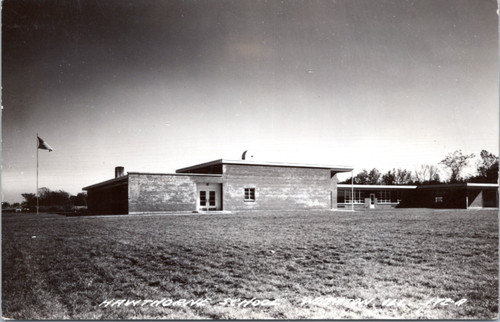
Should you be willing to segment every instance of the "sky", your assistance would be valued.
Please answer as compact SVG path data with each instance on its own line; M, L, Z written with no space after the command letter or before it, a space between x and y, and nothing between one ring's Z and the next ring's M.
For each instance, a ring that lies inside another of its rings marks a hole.
M126 171L173 173L177 169L222 158L238 160L246 149L258 161L344 165L355 167L354 173L375 167L383 172L395 168L414 170L423 164L437 165L449 153L457 150L478 155L482 148L499 155L498 14L495 0L362 0L280 1L242 0L238 1L120 0L3 0L2 10L2 199L9 202L22 201L21 192L36 192L37 132L55 151L39 150L39 186L77 194L85 186L113 178L115 166L124 166Z

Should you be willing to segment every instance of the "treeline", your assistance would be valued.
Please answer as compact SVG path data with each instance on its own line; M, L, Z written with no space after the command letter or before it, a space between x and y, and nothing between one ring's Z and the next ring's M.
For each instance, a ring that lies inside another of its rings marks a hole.
M76 208L82 208L87 206L87 193L78 193L76 196L62 190L57 190L53 191L45 187L39 189L39 196L38 201L39 207L39 211L70 211ZM2 202L2 209L4 210L21 208L24 211L36 211L37 202L36 193L24 193L20 195L25 199L22 203L16 203L10 204L7 202Z
M463 169L470 165L475 155L473 154L463 154L461 150L447 154L444 159L440 161L438 165L423 165L413 171L399 168L390 170L383 174L375 168L369 171L365 169L358 173L354 178L349 178L339 183L349 184L353 180L354 184L391 185L418 185L448 183L457 183L468 182L475 183L498 183L499 158L486 150L482 150L475 164L476 168L476 174L468 176L463 176ZM448 179L443 180L440 174L439 166L445 170L449 175Z

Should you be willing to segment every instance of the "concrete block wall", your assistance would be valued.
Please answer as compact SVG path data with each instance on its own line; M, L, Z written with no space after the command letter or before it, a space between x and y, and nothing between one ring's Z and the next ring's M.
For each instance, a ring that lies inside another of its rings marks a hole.
M196 187L197 183L216 183L221 181L220 177L180 175L178 174L132 174L129 174L129 213L173 212L180 211L192 211L196 210L197 195L196 194Z
M166 175L148 174L129 174L129 213L165 212L168 211L193 211L196 207L196 185L189 176Z
M336 192L337 179L335 175L332 179L328 169L281 167L275 166L239 165L225 164L223 168L223 197L224 209L231 210L278 210L301 209L330 209L336 206L337 199ZM255 188L255 201L244 201L244 188Z

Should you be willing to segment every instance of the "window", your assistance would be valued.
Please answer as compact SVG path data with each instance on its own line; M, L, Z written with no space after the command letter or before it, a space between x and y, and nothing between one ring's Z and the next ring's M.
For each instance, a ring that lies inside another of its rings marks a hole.
M207 191L200 191L200 206L205 206L207 205L206 192Z
M244 200L247 201L255 201L255 188L245 188L244 191Z
M437 196L439 197L435 197L435 203L443 203L443 197L441 196Z
M338 202L341 203L351 204L352 203L364 203L365 193L360 191L361 190L354 190L354 198L352 198L352 191L350 190L339 190L338 198Z
M209 191L209 206L216 206L216 195L215 191Z
M383 190L379 191L379 197L377 201L379 203L391 203L391 191L389 190Z
M391 201L393 203L400 203L402 199L403 193L400 191L396 191L392 194Z

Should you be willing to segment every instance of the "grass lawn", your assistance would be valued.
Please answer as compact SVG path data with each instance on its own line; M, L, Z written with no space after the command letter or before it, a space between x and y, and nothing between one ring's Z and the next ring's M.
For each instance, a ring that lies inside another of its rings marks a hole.
M248 319L338 319L401 318L424 319L495 319L498 315L498 210L450 210L405 209L401 210L359 212L259 212L217 215L67 217L45 214L3 214L2 219L2 317L18 319ZM111 300L135 300L136 304L115 302Z

